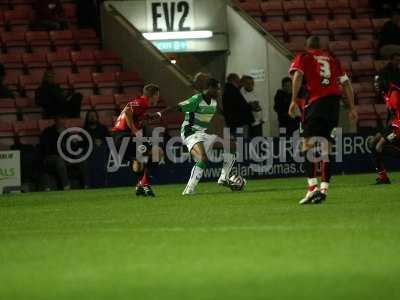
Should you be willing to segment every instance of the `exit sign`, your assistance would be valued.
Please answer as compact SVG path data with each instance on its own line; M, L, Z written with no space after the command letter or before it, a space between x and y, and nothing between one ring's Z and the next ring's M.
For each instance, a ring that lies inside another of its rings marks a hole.
M180 40L178 41L156 41L152 43L162 52L167 52L165 53L174 52L184 52L188 51L188 43L189 42Z

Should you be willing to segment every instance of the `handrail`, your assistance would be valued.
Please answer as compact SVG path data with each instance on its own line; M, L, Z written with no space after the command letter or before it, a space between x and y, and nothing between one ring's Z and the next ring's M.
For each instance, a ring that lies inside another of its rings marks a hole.
M277 39L256 21L241 8L231 2L232 3L228 3L228 7L229 6L233 9L243 18L256 30L262 35L263 35L266 40L275 46L278 50L279 51L290 60L294 58L294 53L293 53L287 49L283 43Z
M142 43L153 52L157 54L166 64L169 67L173 70L177 72L185 81L186 79L188 85L192 85L193 78L192 78L185 73L180 67L176 65L171 63L167 56L163 53L152 43L145 38L143 36L141 32L116 8L111 4L105 4L111 9L111 13L115 15L121 19L124 23L130 29L134 31L137 38Z

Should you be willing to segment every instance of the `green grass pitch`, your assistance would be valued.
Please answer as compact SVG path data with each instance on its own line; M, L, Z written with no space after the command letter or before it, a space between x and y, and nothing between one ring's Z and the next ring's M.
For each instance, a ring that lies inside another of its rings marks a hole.
M130 188L11 195L0 198L0 300L37 299L80 299L127 299L131 300L152 299L250 299L400 299L400 174L393 174L394 185L386 186L372 186L374 175L337 176L334 180L327 203L319 206L300 206L296 203L305 193L305 182L303 178L249 181L245 193L232 193L210 182L199 185L199 195L189 198L180 197L183 185L161 186L154 188L158 195L157 200L135 199Z

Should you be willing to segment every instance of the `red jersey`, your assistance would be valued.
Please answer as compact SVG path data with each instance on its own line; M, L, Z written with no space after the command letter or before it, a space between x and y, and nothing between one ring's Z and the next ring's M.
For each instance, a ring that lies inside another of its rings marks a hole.
M349 79L342 67L339 60L332 54L328 52L320 50L311 50L305 53L299 54L295 57L289 71L290 75L293 75L295 71L300 71L303 75L303 84L308 95L307 102L311 103L321 98L333 95L342 95L342 90L340 85Z
M391 84L389 91L385 96L386 104L389 110L393 111L394 115L392 120L393 122L397 121L397 123L400 123L400 87L399 87L395 85Z
M134 126L138 129L143 129L143 121L145 118L147 111L149 107L149 98L146 96L142 96L129 102L125 107L119 116L112 130L114 132L122 131L126 131L130 132L131 130L128 125L125 112L129 110L132 113Z

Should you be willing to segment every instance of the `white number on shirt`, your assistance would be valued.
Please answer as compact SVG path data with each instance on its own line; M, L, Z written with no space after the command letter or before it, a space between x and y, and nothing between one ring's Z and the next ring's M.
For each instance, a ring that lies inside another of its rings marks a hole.
M315 57L317 61L320 65L320 71L321 81L321 85L328 85L330 84L331 74L331 70L329 62L329 58L327 57L321 56L317 56L319 57Z

